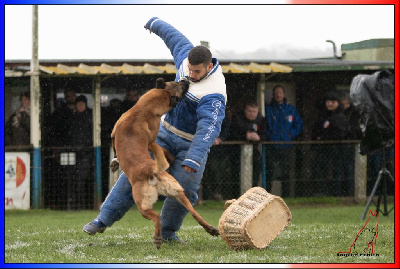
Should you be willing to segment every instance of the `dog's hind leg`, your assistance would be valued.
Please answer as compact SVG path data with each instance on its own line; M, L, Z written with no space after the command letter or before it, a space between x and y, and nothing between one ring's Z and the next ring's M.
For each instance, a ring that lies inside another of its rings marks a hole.
M165 154L163 148L153 141L149 145L149 150L153 153L155 162L152 170L153 174L157 174L168 169L169 168L169 164L165 156ZM169 155L173 156L170 154L169 154Z
M155 185L158 181L155 176L151 176L148 182L144 181L135 182L132 187L132 191L133 197L138 208L143 217L147 219L152 220L154 224L154 234L153 236L155 244L158 250L161 245L162 241L161 230L161 223L159 214L155 212L152 208L154 203L158 200L158 194Z

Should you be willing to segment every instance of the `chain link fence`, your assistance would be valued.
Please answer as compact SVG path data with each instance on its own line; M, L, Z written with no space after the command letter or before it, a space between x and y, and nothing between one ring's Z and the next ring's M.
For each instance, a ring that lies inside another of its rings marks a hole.
M237 198L248 189L254 186L262 186L269 192L282 197L321 197L330 196L353 197L357 200L357 194L363 198L370 195L381 168L381 153L377 153L366 156L359 155L358 141L325 141L321 142L313 141L293 142L291 147L281 147L283 143L266 142L254 144L237 141L228 141L211 148L199 193L200 200L224 200ZM95 208L94 201L94 149L90 147L44 147L42 151L42 195L44 208L63 210L79 210ZM109 169L110 149L105 145L102 149L102 201L115 182L116 178ZM394 146L386 153L387 168L394 176ZM389 179L387 183L388 195L394 195L394 183ZM23 151L32 153L30 149L6 147L6 151Z

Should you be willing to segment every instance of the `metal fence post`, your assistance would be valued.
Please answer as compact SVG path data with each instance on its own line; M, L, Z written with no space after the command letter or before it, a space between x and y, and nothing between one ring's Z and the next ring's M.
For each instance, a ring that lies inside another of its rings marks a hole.
M41 112L41 95L39 74L40 76L38 53L38 6L33 4L32 9L32 48L31 71L30 84L31 114L30 121L31 127L30 140L33 147L32 179L33 183L32 194L32 208L37 209L42 208L42 175L41 152L41 120L40 116Z
M252 187L253 165L253 145L251 144L242 144L241 147L241 159L240 178L241 182L240 187L241 195L245 193L246 191Z
M102 202L102 184L101 161L101 99L100 101L101 93L101 78L97 76L94 80L93 94L94 98L93 111L93 141L95 160L94 175L95 173L94 186L94 208L99 209Z
M355 157L354 182L355 187L354 188L354 198L357 203L362 203L366 201L366 195L367 183L366 185L367 177L367 157L365 154L364 156L359 153L359 149L360 145L358 142L356 145L355 143Z

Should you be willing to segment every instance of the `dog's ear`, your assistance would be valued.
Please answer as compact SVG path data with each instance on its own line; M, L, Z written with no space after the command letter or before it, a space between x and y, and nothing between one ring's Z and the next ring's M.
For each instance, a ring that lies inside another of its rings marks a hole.
M166 83L164 79L162 78L158 78L156 81L156 88L161 89L165 89L166 85Z

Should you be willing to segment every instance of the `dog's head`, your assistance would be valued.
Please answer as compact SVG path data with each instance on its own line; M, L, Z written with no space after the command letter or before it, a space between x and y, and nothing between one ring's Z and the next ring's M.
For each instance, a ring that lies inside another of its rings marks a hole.
M170 105L171 107L175 107L187 92L189 87L189 82L186 78L180 79L182 80L178 82L170 81L172 82L167 82L162 78L158 78L156 81L156 88L160 89L164 89L170 93Z

